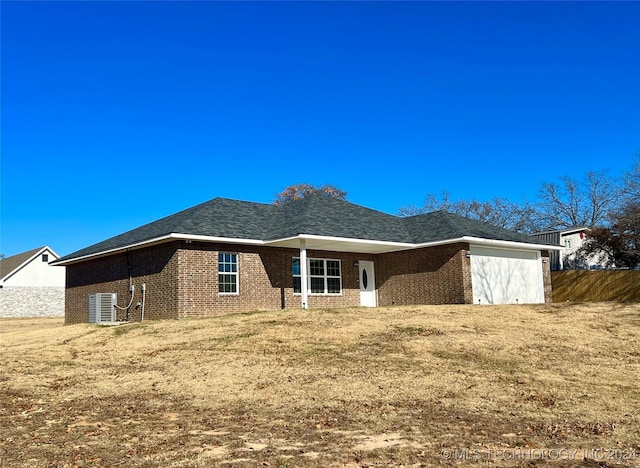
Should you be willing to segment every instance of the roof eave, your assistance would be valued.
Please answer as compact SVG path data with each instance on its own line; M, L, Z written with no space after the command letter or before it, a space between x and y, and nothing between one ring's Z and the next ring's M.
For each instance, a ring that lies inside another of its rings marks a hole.
M470 236L463 236L458 238L446 239L416 244L414 248L422 248L459 243L467 243L477 245L486 245L496 247L520 250L562 250L562 247L553 245L521 242L482 238Z
M263 245L264 241L252 239L243 239L209 236L175 233L171 233L166 235L161 236L136 243L129 244L115 248L81 256L75 257L60 261L58 259L50 264L57 266L64 266L85 261L99 258L130 250L136 250L142 248L177 240L210 242L231 243L236 243L250 245Z
M525 250L556 250L560 251L564 248L558 245L546 244L530 243L514 241L480 238L468 236L465 236L461 238L465 242L469 242L470 244L481 245L485 245L497 247Z
M558 233L561 235L584 231L591 231L592 229L588 227L584 226L580 227L577 227L561 229L536 232L530 234L531 236L542 235L547 234Z
M57 266L63 266L103 257L126 251L133 250L176 240L226 243L227 244L260 245L276 247L293 247L292 242L303 240L331 245L358 245L363 246L362 252L377 253L385 253L451 244L462 242L479 245L489 245L497 247L526 250L562 250L561 246L489 239L466 236L455 238L416 244L412 243L349 238L304 234L265 241L257 239L248 239L171 233L166 235L136 243L126 245L112 249L63 260L56 260L50 264ZM337 251L349 251L342 248L336 248ZM331 250L319 248L317 250ZM355 253L361 249L354 249Z

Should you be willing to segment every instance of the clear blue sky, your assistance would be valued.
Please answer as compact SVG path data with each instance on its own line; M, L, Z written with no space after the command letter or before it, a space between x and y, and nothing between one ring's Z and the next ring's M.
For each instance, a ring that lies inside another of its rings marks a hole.
M217 196L270 203L278 191L293 183L334 184L348 191L350 201L394 214L402 206L422 204L426 194L449 191L454 198L534 198L541 182L606 168L614 175L630 168L640 148L640 2L256 2L1 2L1 252L8 256L46 244L63 255Z

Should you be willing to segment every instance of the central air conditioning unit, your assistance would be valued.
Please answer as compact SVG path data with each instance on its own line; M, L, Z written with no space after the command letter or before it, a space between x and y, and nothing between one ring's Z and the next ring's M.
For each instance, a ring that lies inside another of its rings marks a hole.
M117 293L96 293L89 295L89 323L94 323L115 322L115 306L117 303Z

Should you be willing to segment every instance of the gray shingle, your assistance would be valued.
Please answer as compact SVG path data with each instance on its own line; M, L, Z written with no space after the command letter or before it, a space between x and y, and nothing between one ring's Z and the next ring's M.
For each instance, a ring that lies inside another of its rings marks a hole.
M545 242L527 235L508 230L483 222L463 217L455 214L441 211L409 217L404 220L414 242L421 243L433 242L464 237L470 237L545 245Z
M63 261L113 250L165 236L171 233L235 239L274 240L303 234L344 238L420 244L469 236L490 239L544 244L543 241L484 223L441 211L404 218L388 214L341 200L318 195L306 197L298 201L281 206L219 198L208 201L93 245L63 257L58 261Z
M399 242L412 242L410 237L402 222L402 218L364 207L345 201L319 195L307 197L293 203L283 206L279 217L272 226L269 239L275 239L303 234L371 240Z

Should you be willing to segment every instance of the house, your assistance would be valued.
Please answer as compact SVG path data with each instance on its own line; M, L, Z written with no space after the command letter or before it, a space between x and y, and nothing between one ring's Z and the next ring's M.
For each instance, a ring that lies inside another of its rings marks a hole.
M587 258L580 257L577 252L582 246L586 240L591 229L587 227L575 227L565 229L544 231L532 234L530 235L533 237L551 244L560 245L562 250L550 252L550 261L551 271L583 269L601 269L605 267L606 262L605 254L599 255L593 255Z
M52 261L60 258L48 245L0 260L0 317L55 316L62 316L64 312L65 278L65 269L60 267L51 265Z
M561 248L536 239L442 211L403 218L318 194L280 206L220 198L211 200L83 249L59 259L55 264L67 266L66 323L106 320L170 319L267 309L397 305L404 304L468 304L541 303L551 301L549 251Z

